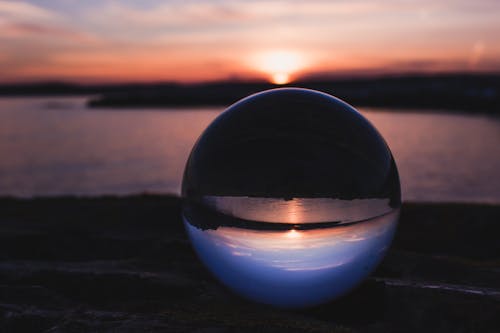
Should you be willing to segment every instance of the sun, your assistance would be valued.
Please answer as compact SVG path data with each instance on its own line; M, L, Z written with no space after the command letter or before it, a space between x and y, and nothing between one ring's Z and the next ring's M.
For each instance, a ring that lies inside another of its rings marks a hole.
M275 50L273 51L268 51L259 53L254 56L252 60L252 67L268 75L269 81L275 84L286 84L292 81L292 75L304 68L306 64L304 57L298 52L286 50Z
M280 85L289 83L291 80L290 75L287 73L275 73L271 76L270 80L272 83Z
M290 239L294 239L301 238L302 234L298 231L294 229L291 229L285 233L285 237Z

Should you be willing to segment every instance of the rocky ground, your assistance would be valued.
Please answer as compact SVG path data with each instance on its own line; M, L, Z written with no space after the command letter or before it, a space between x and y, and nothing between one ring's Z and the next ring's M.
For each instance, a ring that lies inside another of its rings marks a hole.
M248 302L232 294L211 277L197 259L188 242L180 218L180 200L172 197L158 196L137 196L121 198L107 197L98 198L0 199L0 332L154 332L158 331L173 332L499 332L500 325L500 206L444 204L404 204L399 229L391 250L379 269L364 284L344 298L312 309L292 311L276 309Z

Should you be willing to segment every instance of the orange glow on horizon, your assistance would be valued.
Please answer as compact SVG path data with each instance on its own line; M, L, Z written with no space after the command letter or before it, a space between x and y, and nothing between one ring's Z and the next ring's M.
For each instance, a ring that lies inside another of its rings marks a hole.
M84 83L173 81L183 83L228 80L243 80L266 79L275 84L285 84L303 77L365 76L416 73L471 72L498 73L500 69L500 46L498 41L500 1L480 0L475 2L473 12L467 2L446 1L438 3L428 0L400 3L384 0L376 5L367 0L335 2L316 1L300 2L285 0L278 2L233 2L225 0L218 2L134 2L107 0L95 2L76 1L70 5L55 1L49 5L37 0L12 1L0 0L0 82L22 82L52 80L74 81Z
M292 75L303 69L307 66L307 61L303 55L298 53L298 52L286 50L275 50L271 51L268 51L256 54L250 61L250 66L267 75L270 82L279 85L288 83L292 81Z

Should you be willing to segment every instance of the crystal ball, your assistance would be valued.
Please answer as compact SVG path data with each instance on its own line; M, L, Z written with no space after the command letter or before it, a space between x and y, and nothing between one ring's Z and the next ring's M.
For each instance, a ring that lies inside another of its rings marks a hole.
M183 204L183 221L191 242L199 258L218 280L238 294L253 301L286 308L307 307L330 301L345 294L361 282L373 271L388 249L396 228L401 202L399 177L393 157L384 139L370 122L350 105L330 95L318 91L295 88L280 88L257 93L235 103L217 117L200 136L192 150L185 169L182 186Z

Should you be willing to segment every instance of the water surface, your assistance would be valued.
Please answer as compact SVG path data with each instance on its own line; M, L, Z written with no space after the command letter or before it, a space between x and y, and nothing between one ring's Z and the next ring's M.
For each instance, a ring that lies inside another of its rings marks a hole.
M0 195L22 196L124 194L144 192L179 194L183 170L192 145L207 125L221 112L223 108L183 109L158 109L132 110L120 109L90 110L85 107L85 97L45 97L41 98L0 98ZM395 157L401 177L403 200L432 201L500 202L500 119L490 116L442 113L398 112L393 110L360 108L361 112L376 126L388 143Z

